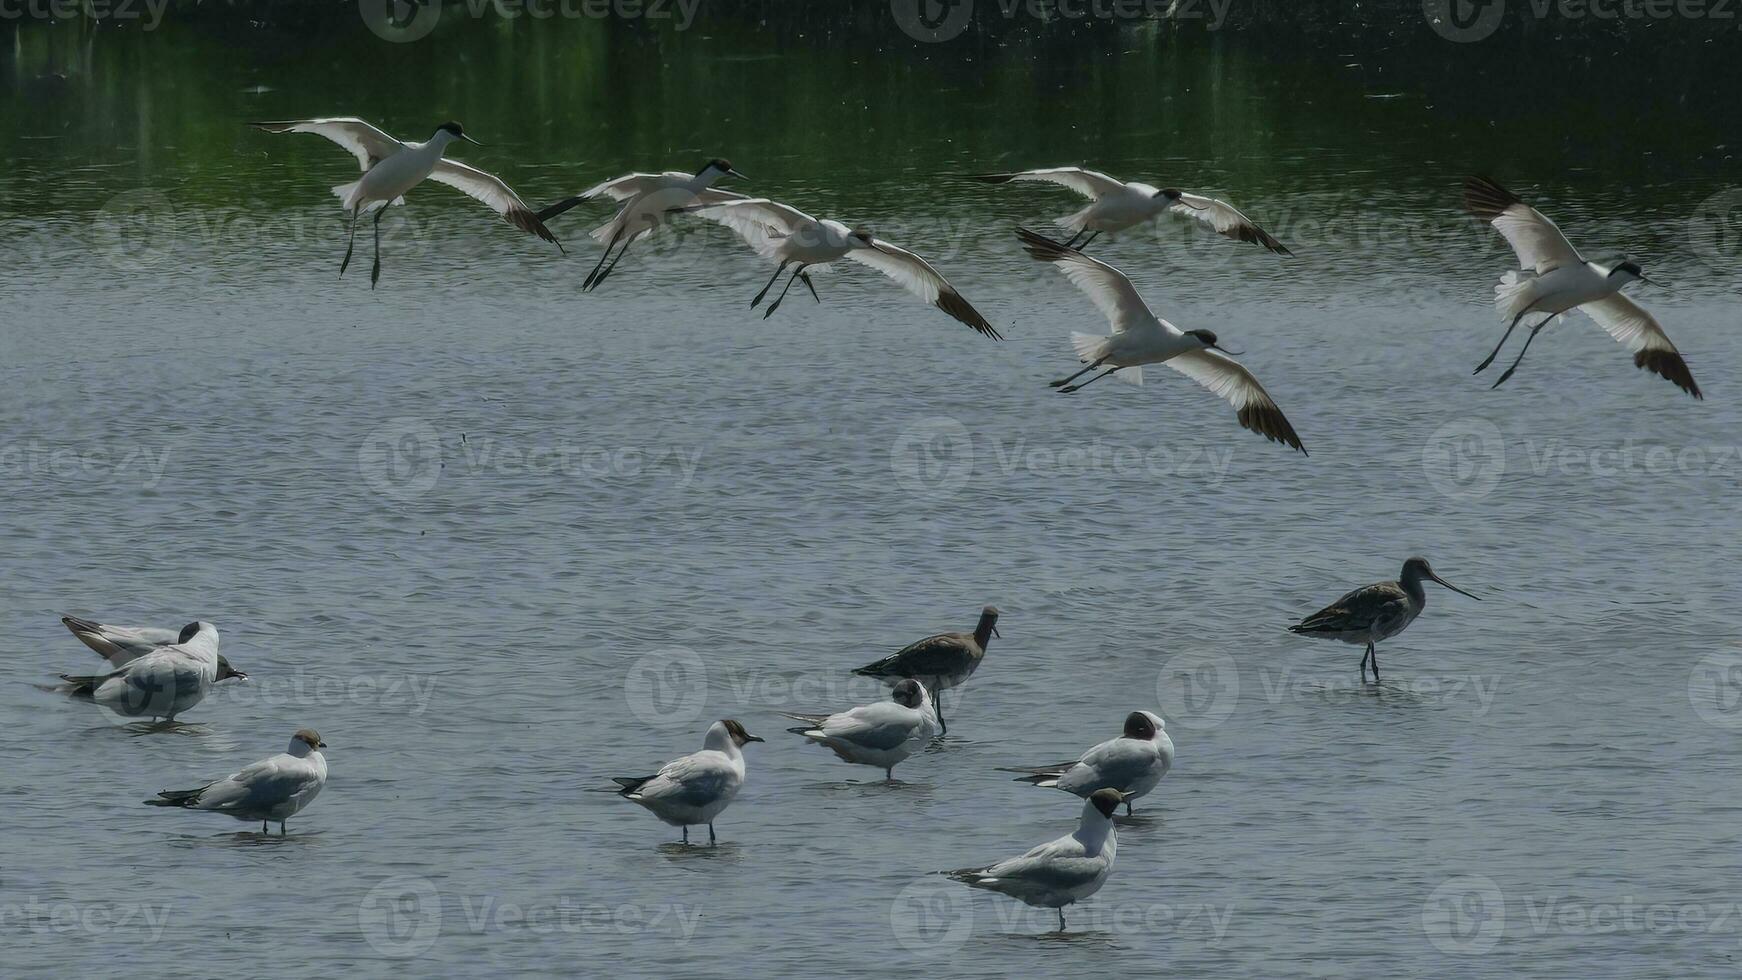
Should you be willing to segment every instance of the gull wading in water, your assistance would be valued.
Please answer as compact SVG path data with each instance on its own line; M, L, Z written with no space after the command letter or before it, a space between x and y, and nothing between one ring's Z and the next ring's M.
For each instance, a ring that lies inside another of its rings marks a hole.
M1098 380L1123 370L1122 378L1134 384L1142 384L1141 365L1163 363L1195 381L1235 407L1239 422L1244 428L1307 453L1290 423L1255 376L1221 347L1215 334L1206 330L1182 331L1154 314L1125 275L1107 264L1029 230L1020 228L1017 235L1032 258L1055 265L1090 299L1111 324L1114 332L1108 337L1074 332L1070 338L1079 360L1087 366L1073 375L1050 383L1062 393L1074 392ZM1109 369L1079 384L1075 379L1104 365Z
M932 696L940 734L947 733L947 725L941 715L941 692L964 683L983 661L990 638L999 635L996 626L1000 611L989 605L984 607L973 633L946 633L926 637L885 658L853 670L853 674L874 677L894 686L907 677L920 680Z
M724 159L713 159L693 174L680 171L657 173L632 173L604 181L578 194L548 206L538 212L540 221L548 221L584 202L603 197L623 204L611 219L590 232L591 237L605 246L600 259L583 283L582 291L591 291L604 281L636 241L651 234L670 220L672 212L694 207L746 199L746 195L714 189L712 185L724 177L747 178ZM615 258L606 263L619 241L622 245Z
M1534 337L1553 320L1570 310L1580 309L1633 354L1635 366L1661 376L1697 399L1704 398L1681 354L1652 314L1619 291L1633 281L1648 281L1638 264L1626 260L1608 266L1585 260L1553 221L1487 177L1468 177L1463 185L1466 211L1497 229L1513 248L1522 269L1505 273L1495 289L1495 308L1510 324L1492 353L1474 371L1479 374L1492 363L1516 327L1527 315L1540 314L1511 366L1494 382L1494 388L1512 377Z
M1274 254L1293 255L1283 244L1227 202L1170 188L1157 188L1145 183L1120 181L1104 173L1077 167L1056 167L1005 173L972 175L970 179L997 184L1016 182L1047 182L1063 186L1091 199L1092 204L1055 222L1073 236L1065 245L1084 249L1102 232L1116 233L1151 220L1165 212L1191 219L1230 239L1259 244Z
M619 795L646 808L666 824L682 827L682 841L688 844L688 826L707 824L710 843L716 840L713 821L733 800L742 786L745 776L745 760L741 750L748 742L764 742L762 738L750 735L738 721L728 719L714 723L705 735L703 749L667 763L653 775L637 777L612 777L620 785Z
M117 626L99 623L71 616L62 616L61 621L75 637L107 661L112 668L118 668L162 647L173 645L180 641L181 631L166 628ZM247 674L234 669L223 655L219 654L216 682L232 679L247 680Z
M774 275L751 302L752 308L759 305L789 265L795 267L785 286L763 316L772 316L795 281L803 280L817 302L821 302L806 270L847 258L876 269L914 295L985 336L998 340L1001 334L934 268L919 255L876 237L864 226L852 228L831 219L818 219L789 206L763 198L752 198L680 209L731 228L759 255L778 262Z
M1150 792L1170 769L1175 755L1174 747L1159 716L1149 711L1136 711L1127 716L1121 737L1103 742L1091 748L1076 761L1053 766L1000 769L1005 772L1024 773L1018 780L1043 787L1060 789L1085 798L1102 789L1120 790L1128 815L1132 814L1132 801Z
M893 767L924 747L939 730L927 691L921 683L912 679L904 679L895 684L890 700L865 705L831 715L782 714L806 724L787 730L824 746L848 763L885 768L887 780L893 780Z
M1475 600L1479 598L1445 581L1435 573L1425 558L1412 557L1405 562L1399 580L1381 582L1359 588L1344 595L1335 602L1289 627L1290 632L1366 646L1361 668L1364 682L1367 665L1371 660L1375 684L1379 679L1375 646L1377 642L1402 633L1425 608L1426 597L1422 582L1429 580Z
M1032 849L1023 855L985 867L945 872L949 877L973 887L999 892L1031 906L1057 909L1061 933L1065 928L1064 907L1098 893L1113 868L1116 851L1116 831L1111 817L1124 798L1117 789L1099 789L1090 794L1082 809L1077 831Z
M244 821L261 820L261 833L267 832L267 820L278 821L283 836L287 819L304 809L321 791L327 778L327 764L320 750L327 745L314 730L302 729L295 733L286 751L253 764L227 777L194 789L160 791L158 798L144 801L146 805L208 811L222 813Z
M452 187L490 207L515 227L562 247L534 212L500 178L456 160L444 159L447 147L459 138L477 144L456 121L443 123L428 140L420 144L400 141L360 118L344 117L251 123L255 127L271 133L311 133L325 137L355 155L364 174L359 180L332 188L351 218L347 249L339 271L342 277L351 259L358 216L373 211L375 253L371 276L372 289L381 277L379 219L387 206L405 203L402 196L428 178Z
M60 675L71 695L89 699L114 713L129 717L175 720L176 715L200 703L217 680L229 678L246 679L246 675L234 670L218 653L219 637L215 625L197 621L184 627L175 641L128 659L113 671L92 675Z

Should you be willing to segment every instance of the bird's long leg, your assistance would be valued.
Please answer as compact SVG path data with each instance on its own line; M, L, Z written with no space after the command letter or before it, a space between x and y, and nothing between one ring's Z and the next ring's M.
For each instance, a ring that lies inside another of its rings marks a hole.
M381 267L380 252L380 234L379 227L381 218L387 208L384 206L376 210L373 221L374 241L374 256L371 275L371 288L374 289L379 279Z
M1513 364L1500 376L1491 388L1496 388L1510 378L1516 370L1531 343L1541 330L1553 320L1555 316L1551 316L1533 327Z
M1360 664L1360 673L1363 684L1366 679L1367 664L1374 651L1374 645L1370 642L1364 652L1362 660Z
M708 825L709 831L709 836L710 844L716 843L716 837L713 824L710 821Z
M1062 907L1058 908L1059 926L1059 930L1062 934L1066 929L1065 918Z
M267 821L263 818L261 834L266 834L268 831Z
M342 278L352 257L354 246L354 237L360 209L353 207L346 253L342 262L339 276Z
M1056 388L1062 387L1079 377L1097 368L1104 362L1105 358L1101 358L1088 365L1069 377L1049 382L1049 386Z
M1124 801L1126 808L1128 817L1131 817L1133 814L1131 802L1129 798Z
M816 302L820 305L820 298L807 272L800 271L799 277L805 284Z
M1376 646L1371 655L1371 666L1373 674L1374 682L1377 685L1380 679L1379 670L1377 662Z
M636 239L632 236L626 240L619 250L616 257L593 281L589 291L598 288L614 270Z
M1064 243L1065 247L1070 248L1074 247L1077 241L1084 233L1087 229L1079 228L1071 237L1069 240Z
M934 709L940 728L940 736L947 734L947 724L942 714L942 691L938 683L939 678L934 678L934 684L932 689L937 692L937 696L934 702Z
M779 306L793 283L803 272L805 266L801 263L795 270L792 277L788 281L782 292L768 308L765 312L764 317L765 319L772 315Z
M1084 250L1094 239L1098 237L1100 232L1096 231L1091 234L1079 245L1075 246L1078 251Z
M590 290L595 279L603 267L613 248L617 245L623 230L619 228L614 234L603 251L598 262L583 282L583 291Z
M283 837L286 833L286 822L281 820L280 832Z
M1530 311L1529 307L1517 314L1497 345L1487 358L1476 367L1472 374L1478 374L1489 366L1495 359L1507 340L1520 322Z
M1096 381L1106 377L1121 369L1121 366L1116 366L1080 384L1068 385L1057 389L1062 393L1069 393L1077 391Z
M790 260L782 260L771 278L762 290L752 300L751 307L753 308L761 303L772 286L784 271L785 267L789 264Z

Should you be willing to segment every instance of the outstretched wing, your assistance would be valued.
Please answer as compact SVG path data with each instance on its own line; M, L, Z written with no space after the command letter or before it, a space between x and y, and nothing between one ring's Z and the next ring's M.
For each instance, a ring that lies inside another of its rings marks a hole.
M1636 366L1667 379L1697 399L1704 398L1682 356L1652 315L1628 297L1618 292L1605 298L1580 307L1614 338L1633 352Z
M540 219L505 182L495 176L456 160L442 159L436 165L431 175L431 179L456 189L490 207L514 226L545 241L562 246Z
M381 161L405 148L405 144L360 118L350 117L282 121L255 122L250 125L271 133L310 133L323 136L350 152L356 157L361 170L368 171Z
M1182 192L1170 209L1172 213L1190 218L1211 228L1223 236L1239 241L1259 244L1273 253L1292 256L1292 252L1274 237L1226 201Z
M1505 237L1516 253L1520 268L1533 270L1540 275L1565 265L1583 263L1583 259L1554 222L1503 187L1486 177L1466 177L1464 184L1465 209L1472 215L1490 224Z
M1037 260L1050 263L1062 271L1072 283L1085 293L1110 322L1115 332L1121 332L1132 326L1157 319L1125 275L1111 266L1054 240L1025 228L1018 228L1018 235L1028 253Z
M1191 378L1236 408L1239 421L1243 427L1306 453L1303 446L1291 425L1271 397L1251 372L1237 361L1217 351L1204 349L1187 352L1165 361L1166 365Z
M764 198L746 198L710 204L705 202L682 210L730 228L753 249L765 257L772 257L779 240L816 221L813 217L793 207Z
M1014 172L971 175L971 179L998 184L1020 181L1047 182L1063 186L1092 199L1097 199L1108 192L1118 190L1125 185L1107 174L1078 167L1055 167Z
M846 257L878 270L908 291L983 335L995 340L1002 339L996 329L928 262L916 254L886 241L873 238L871 248L853 248Z

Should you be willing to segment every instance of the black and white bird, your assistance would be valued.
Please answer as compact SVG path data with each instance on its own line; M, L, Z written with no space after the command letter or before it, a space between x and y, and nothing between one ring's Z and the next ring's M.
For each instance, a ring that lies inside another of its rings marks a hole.
M119 666L100 674L60 675L68 694L87 699L124 717L175 720L176 716L202 702L218 679L246 679L246 675L234 670L218 653L219 635L215 625L197 621L182 628L175 641L135 655L121 651L116 655L124 658Z
M1064 907L1090 897L1101 889L1113 869L1117 847L1113 815L1124 796L1116 789L1101 789L1093 792L1083 806L1077 831L1031 849L1023 855L988 866L945 872L953 879L974 887L999 892L1034 907L1057 909L1061 933L1065 928Z
M1408 627L1425 607L1426 597L1422 582L1431 580L1453 591L1480 601L1478 597L1450 584L1438 576L1424 557L1410 557L1404 564L1399 580L1379 582L1353 590L1329 605L1289 627L1290 632L1366 646L1361 668L1363 682L1370 660L1375 683L1379 680L1375 646L1377 642L1398 634Z
M1529 315L1540 314L1512 365L1492 385L1496 388L1512 376L1536 335L1557 317L1572 310L1581 310L1634 355L1635 366L1663 377L1697 399L1704 398L1685 361L1654 316L1619 291L1633 281L1650 281L1636 262L1622 261L1609 265L1588 261L1576 250L1554 222L1501 185L1485 177L1467 177L1463 186L1466 211L1500 231L1516 253L1521 270L1506 272L1495 289L1495 307L1509 325L1493 352L1474 370L1478 374L1492 363L1515 328Z
M970 178L987 183L1044 182L1061 185L1091 199L1092 203L1073 214L1057 219L1056 223L1072 235L1067 245L1085 249L1101 232L1116 233L1152 220L1165 212L1193 220L1230 239L1258 244L1275 254L1293 254L1273 236L1227 202L1170 188L1158 188L1144 183L1120 181L1104 173L1077 167L1055 167L1014 172L974 175Z
M619 795L644 807L666 824L682 827L682 841L688 843L688 826L707 824L710 843L716 840L713 822L733 800L743 785L746 773L742 747L751 742L764 742L762 738L749 734L739 721L728 719L714 723L707 732L701 750L668 762L653 775L636 777L612 777L620 787Z
M362 213L374 213L375 256L371 276L372 289L380 277L380 219L386 207L405 203L402 196L428 178L445 184L488 206L515 227L562 247L540 219L501 178L444 156L449 145L460 138L476 144L457 122L444 122L425 143L401 142L362 119L350 117L260 122L250 124L269 133L310 133L322 136L354 154L364 174L359 180L332 188L351 218L347 249L339 271L342 277L352 256L357 220Z
M62 616L61 621L75 637L108 662L111 668L119 668L159 648L176 644L185 630L151 627L134 627L110 625L71 616ZM234 668L221 652L218 656L218 671L214 682L229 680L246 680L248 675Z
M1125 720L1121 736L1098 744L1086 751L1078 760L1053 766L1008 768L999 771L1022 773L1018 780L1042 787L1059 789L1086 798L1102 788L1121 791L1128 815L1132 814L1132 800L1150 793L1170 769L1176 754L1161 717L1151 712L1139 710L1131 713Z
M635 242L652 234L671 220L673 213L699 206L746 199L746 195L716 189L712 185L727 177L746 179L730 162L717 158L709 161L693 174L681 171L654 173L635 172L601 182L579 194L540 209L537 216L540 220L549 221L582 203L603 197L622 204L611 219L591 231L590 235L604 246L600 259L583 283L583 292L595 289L607 278ZM618 248L615 259L611 258L613 248Z
M885 768L887 780L893 780L893 767L925 747L940 729L927 691L921 683L910 678L895 683L890 699L827 715L782 713L804 725L787 729L831 750L844 762Z
M303 728L294 734L285 752L255 763L227 777L190 790L166 790L159 793L158 798L144 801L147 805L217 812L245 821L261 820L261 833L267 832L267 820L279 821L281 837L286 831L286 821L309 805L322 790L327 779L328 767L321 750L327 745L315 731Z
M947 725L941 714L941 692L962 684L977 670L984 658L990 638L999 635L996 626L1000 611L989 605L984 607L972 633L945 633L926 637L887 657L853 670L853 674L874 677L893 686L906 677L919 680L933 698L940 734L947 733Z
M866 227L851 227L831 219L818 219L795 208L764 198L751 198L682 209L730 228L762 257L778 262L773 276L751 302L752 309L760 304L789 265L794 269L783 290L764 312L764 319L774 313L795 281L803 281L817 302L821 301L806 270L829 265L844 258L875 268L909 292L985 336L1001 340L999 332L931 265L917 254L876 237Z
M1306 452L1294 429L1256 377L1221 346L1215 333L1202 329L1183 331L1153 313L1124 274L1107 264L1029 230L1020 228L1017 235L1033 258L1054 265L1089 298L1110 323L1114 332L1107 337L1073 331L1071 341L1080 362L1088 366L1072 375L1050 383L1062 393L1071 393L1119 371L1121 379L1141 385L1143 365L1161 363L1185 375L1235 407L1240 425L1271 440ZM1074 380L1105 365L1106 371L1078 384Z

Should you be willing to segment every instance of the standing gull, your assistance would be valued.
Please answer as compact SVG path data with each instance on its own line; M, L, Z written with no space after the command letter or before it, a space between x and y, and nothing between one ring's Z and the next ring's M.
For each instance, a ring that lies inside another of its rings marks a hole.
M874 677L892 685L907 677L920 680L933 697L940 734L947 733L947 725L941 714L942 691L963 684L982 663L990 637L999 635L996 626L1000 611L989 605L984 607L973 633L946 633L926 637L885 658L853 670L853 674Z
M162 647L175 644L180 640L181 632L173 629L150 627L130 627L104 624L71 616L62 616L61 621L81 642L108 661L111 667L118 668ZM216 682L230 679L247 680L247 674L234 669L223 655L219 654Z
M1091 199L1092 203L1077 212L1056 220L1057 224L1073 235L1067 245L1085 249L1101 232L1116 233L1151 220L1165 212L1189 218L1231 239L1258 244L1275 254L1293 255L1283 244L1227 202L1170 188L1159 189L1145 183L1120 181L1104 173L1077 167L1056 167L1004 173L973 175L972 179L988 183L1047 182L1063 186ZM1078 237L1088 236L1078 245Z
M680 171L657 173L632 173L604 181L578 194L544 208L536 216L545 222L585 202L602 196L623 204L610 220L591 231L591 237L605 245L599 261L583 282L582 291L592 291L608 277L634 242L653 233L670 219L670 212L703 205L746 199L746 195L713 189L712 185L724 177L746 178L726 160L714 158L693 174ZM622 242L615 259L607 263L613 249Z
M1492 353L1474 371L1478 374L1492 363L1515 328L1529 313L1544 314L1533 326L1514 362L1491 387L1497 387L1512 376L1537 333L1560 315L1579 308L1633 353L1635 366L1664 377L1697 399L1704 398L1681 354L1653 316L1619 290L1635 280L1648 281L1637 263L1625 260L1609 266L1585 260L1553 221L1487 177L1468 177L1464 185L1465 206L1470 214L1489 223L1504 236L1515 252L1521 269L1506 272L1495 289L1495 308L1510 324Z
M454 188L490 207L515 227L561 247L560 243L512 189L496 176L444 156L448 146L459 138L477 144L456 121L443 123L425 143L402 142L360 118L342 117L251 123L255 127L271 133L311 133L323 136L354 154L364 174L359 180L332 188L351 218L347 250L339 271L342 276L351 258L358 216L373 210L375 253L371 276L372 289L380 278L379 221L386 207L404 203L403 195L428 178Z
M1423 583L1427 579L1475 600L1479 598L1446 582L1435 573L1425 558L1413 557L1404 562L1400 580L1375 583L1354 590L1288 629L1294 633L1366 646L1361 668L1363 682L1370 659L1375 683L1379 680L1375 644L1402 632L1424 610L1426 599Z
M1052 908L1058 911L1060 932L1065 929L1064 907L1086 898L1100 890L1112 870L1116 853L1116 831L1111 817L1124 797L1117 789L1101 789L1093 792L1083 806L1077 831L1032 849L1019 857L1008 859L986 867L947 872L949 877L974 887L1000 892L1034 907Z
M1292 426L1255 376L1219 345L1217 335L1207 330L1182 331L1150 310L1128 278L1112 266L1024 228L1017 233L1031 257L1058 267L1090 299L1111 324L1114 332L1108 337L1074 332L1070 338L1079 360L1087 366L1073 375L1050 383L1063 394L1073 392L1124 369L1122 377L1134 384L1142 384L1142 364L1162 363L1192 379L1236 408L1238 421L1244 428L1307 453ZM1108 370L1079 384L1074 379L1107 364Z
M760 255L778 263L773 276L751 302L752 308L758 306L789 265L795 267L785 286L763 315L771 316L795 281L803 280L815 299L821 303L806 270L847 258L878 270L901 287L987 337L1001 339L999 333L933 266L916 254L877 237L864 227L851 227L831 219L818 219L789 206L758 197L684 209L732 229Z
M327 764L320 750L327 745L314 730L302 729L295 733L286 752L255 763L225 778L194 789L161 791L158 798L144 801L148 805L220 812L245 821L261 820L261 833L267 832L267 820L279 821L281 837L286 832L285 823L289 817L301 811L321 792L327 778Z
M1170 769L1175 755L1174 747L1159 716L1149 711L1136 711L1127 716L1121 737L1103 742L1091 748L1076 761L1055 766L1000 769L1006 772L1025 773L1017 780L1043 787L1060 789L1085 798L1102 789L1115 789L1122 793L1128 816L1132 814L1132 800L1150 792Z
M86 697L111 711L126 717L175 719L176 715L200 703L224 670L224 677L247 677L229 667L217 652L219 641L217 628L210 623L196 622L185 626L174 643L165 645L126 661L122 666L107 673L92 675L61 675L73 696Z
M893 767L924 747L939 729L925 686L912 679L903 679L894 686L890 700L865 705L831 715L784 714L806 725L787 729L830 749L845 762L886 768L886 779L893 780Z
M688 843L688 826L707 824L711 843L716 840L713 821L734 799L745 779L745 759L740 749L749 742L764 742L762 738L750 735L738 721L728 719L714 723L705 735L703 749L667 763L653 775L638 777L612 777L620 786L619 795L646 808L662 821L682 828L684 843Z

